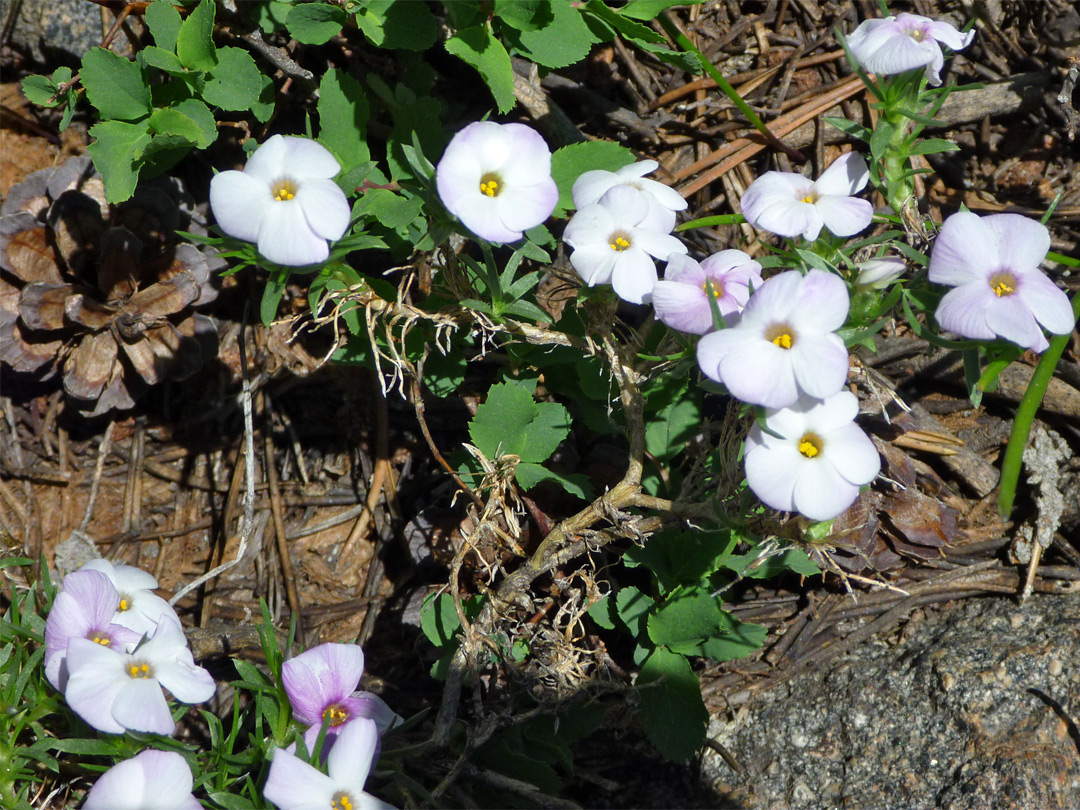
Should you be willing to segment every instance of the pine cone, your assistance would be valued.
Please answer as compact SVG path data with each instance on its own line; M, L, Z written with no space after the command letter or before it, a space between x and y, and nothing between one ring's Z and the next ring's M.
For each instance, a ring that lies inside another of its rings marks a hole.
M34 173L13 189L0 214L0 361L18 372L31 373L44 380L60 372L66 393L94 415L131 408L147 387L166 379L184 379L217 353L217 333L212 321L192 310L216 298L212 272L225 265L215 254L205 254L190 244L176 244L175 228L190 225L172 197L178 189L165 180L138 190L132 199L113 209L105 203L101 181L87 157L77 157L59 167Z

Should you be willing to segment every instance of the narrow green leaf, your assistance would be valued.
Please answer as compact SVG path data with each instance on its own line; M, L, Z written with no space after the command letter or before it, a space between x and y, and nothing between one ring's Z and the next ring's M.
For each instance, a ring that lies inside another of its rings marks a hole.
M345 11L339 7L326 3L302 3L292 7L287 19L286 25L290 34L300 42L304 44L319 45L324 44L340 32L347 18Z
M203 100L212 105L231 111L244 111L252 108L258 100L263 88L263 76L251 55L245 50L234 47L224 47L217 50L217 63L210 71L210 76L202 93Z
M942 139L926 139L917 143L907 151L909 155L920 155L949 152L959 151L960 147L953 141Z
M269 328L272 324L276 316L279 305L284 292L289 273L288 271L271 272L267 280L260 306L260 315L263 325Z
M89 134L96 139L87 149L97 169L102 175L107 203L117 204L130 198L134 191L138 178L137 162L152 138L145 124L133 124L120 121L103 121L91 128Z
M868 128L849 119L829 116L823 118L824 121L835 128L851 136L868 142L871 132Z
M494 96L500 113L508 113L515 105L513 72L509 56L502 44L492 35L489 24L485 24L457 31L446 43L446 50L477 69Z
M177 55L184 66L191 69L208 71L214 67L217 61L216 50L212 38L216 8L215 0L202 0L182 23L177 36L176 47Z
M332 69L325 73L320 84L318 107L319 119L319 141L337 157L343 171L348 171L357 165L368 160L370 153L366 140L369 107L360 84L342 69Z
M157 46L169 52L175 53L178 39L182 24L182 19L180 13L169 0L156 0L146 8L145 17L148 26Z
M654 19L663 11L674 6L688 6L700 4L705 0L632 0L627 5L620 9L620 13L625 17L645 21Z
M151 113L151 95L150 88L139 65L103 48L94 47L83 58L79 77L90 102L98 111L102 119L118 119L124 121L134 121Z

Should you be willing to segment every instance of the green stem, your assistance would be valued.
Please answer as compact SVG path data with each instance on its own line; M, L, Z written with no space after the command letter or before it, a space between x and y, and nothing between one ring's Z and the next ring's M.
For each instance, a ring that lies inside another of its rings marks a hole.
M1022 457L1034 418L1044 396L1058 361L1071 338L1071 334L1055 335L1049 342L1049 348L1043 353L1017 410L1012 431L1003 458L998 500L999 514L1006 520L1011 513L1022 465ZM1080 292L1071 299L1074 320L1080 317Z
M657 19L665 30L684 51L695 54L708 75L716 82L718 88L731 100L744 116L766 139L771 145L786 153L791 159L800 164L804 163L808 160L802 152L786 144L774 134L748 104L744 101L721 73L679 29L665 11L659 14Z

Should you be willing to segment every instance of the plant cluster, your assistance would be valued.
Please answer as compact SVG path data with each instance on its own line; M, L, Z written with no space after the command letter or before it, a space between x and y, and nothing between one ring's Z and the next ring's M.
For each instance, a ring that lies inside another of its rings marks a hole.
M976 403L1024 348L1044 353L1027 397L1037 403L1080 310L1039 267L1052 255L1045 221L960 211L938 226L922 213L915 193L918 156L955 149L951 142L920 138L954 85L940 86L945 52L967 48L975 34L912 14L867 21L840 39L874 103L875 125L828 119L861 146L844 152L813 180L799 172L768 171L745 190L739 212L677 224L687 202L654 175L659 165L609 141L569 142L516 121L469 121L444 98L424 53L436 47L477 73L498 115L508 115L523 91L511 57L551 71L583 61L594 44L616 37L684 71L712 74L751 124L765 126L669 19L673 0L634 0L622 6L542 0L445 2L437 19L429 3L402 1L268 2L239 5L231 23L316 46L352 34L396 64L400 79L392 85L376 71L328 66L318 79L278 59L313 95L305 133L246 140L247 164L218 172L208 186L215 235L181 234L265 279L260 318L273 322L287 285L306 282L310 323L335 332L334 362L370 366L388 390L409 388L422 420L422 396L448 397L461 387L470 364L496 353L506 362L467 426L470 442L441 462L472 504L470 532L450 570L447 590L425 602L421 627L440 655L431 673L447 685L431 737L415 750L380 751L381 737L415 732L421 717L404 723L375 696L356 692L364 657L355 645L323 645L284 660L267 610L261 626L265 668L237 659L232 717L200 710L209 746L169 738L186 707L170 709L161 687L186 704L208 700L214 681L192 661L174 613L148 600L148 575L97 563L69 575L55 599L47 580L14 598L4 626L4 803L26 808L37 763L53 767L57 752L113 759L83 806L105 807L121 792L162 779L176 790L170 802L139 798L137 807L384 807L367 789L406 805L438 803L467 760L509 777L497 799L529 799L521 785L555 793L571 762L570 744L601 724L594 702L552 706L538 690L511 690L511 707L473 732L457 715L462 686L493 667L552 687L551 692L583 691L599 667L577 641L597 631L626 643L636 674L632 690L645 732L665 756L681 761L702 748L708 718L693 662L742 658L761 648L767 631L724 610L723 597L744 580L818 575L830 558L812 552L868 487L899 496L899 485L878 478L882 458L861 426L851 351L897 320L931 343L963 351L971 399ZM246 50L215 44L215 2L204 0L182 13L163 0L145 10L152 40L131 62L101 48L86 54L78 78L65 71L26 80L27 96L70 113L82 93L96 112L90 155L103 181L103 206L138 198L140 184L217 139L217 118L275 120L274 82ZM154 333L201 301L206 276L182 267L136 283L99 271L97 291L15 270L9 243L1 326L24 353L46 326L126 357L148 383L137 342L120 325L131 309L153 297ZM705 256L687 230L742 222L781 238L756 257L733 246ZM610 441L625 455L620 468L590 475L566 457L567 438L587 432ZM94 400L123 372L99 373L87 383L76 347L63 367L70 393ZM1018 419L1004 468L1000 508L1009 513L1030 419ZM410 756L450 751L459 764L438 779L408 771ZM387 260L424 268L390 281L365 268ZM60 351L57 337L33 355L42 365ZM64 718L72 737L49 732L45 717ZM530 548L522 542L529 519L544 529ZM536 584L549 579L555 596L542 606ZM470 554L479 568L472 583L461 572ZM142 256L134 242L120 241L129 262ZM92 253L116 261L105 238ZM859 196L870 186L885 205Z

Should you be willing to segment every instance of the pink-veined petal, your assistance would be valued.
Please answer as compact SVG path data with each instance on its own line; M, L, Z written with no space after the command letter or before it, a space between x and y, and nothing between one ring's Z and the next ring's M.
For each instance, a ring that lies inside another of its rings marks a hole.
M987 323L985 311L994 295L992 291L985 282L975 282L959 286L949 292L941 299L935 312L935 319L941 328L967 338L979 340L992 340L996 335Z
M1001 267L996 241L991 230L982 222L980 217L970 212L958 212L947 218L934 242L930 256L928 278L931 282L951 286L956 286L985 279L996 269Z
M274 201L264 213L257 243L258 250L268 261L287 266L305 266L326 260L329 254L327 241L311 230L303 211L298 201L294 199L289 201Z
M211 178L209 198L211 208L218 225L225 234L249 242L256 242L265 212L277 202L273 199L270 185L248 173L237 171L224 171Z
M875 18L866 20L856 27L847 38L848 47L852 52L859 64L864 66L863 60L866 54L874 52L885 42L891 38L902 33L894 18L890 17L885 19Z
M855 152L848 152L836 159L821 175L813 185L814 191L821 196L851 196L862 190L867 184L869 177L869 170L866 162L861 155Z
M67 659L69 675L65 692L65 697L73 711L94 728L107 733L123 733L124 728L113 716L112 707L130 679L123 668L128 657L119 652L111 650L86 639L74 638L69 641Z
M664 280L700 288L706 277L705 271L702 265L684 253L672 253L667 259L667 264L664 271Z
M859 198L847 196L821 196L814 205L824 225L835 235L845 237L857 234L870 225L873 214L873 206L869 201Z
M322 713L329 704L343 701L355 691L363 674L364 660L362 649L353 644L323 643L285 662L282 669L282 683L298 718L308 725L319 725L322 721Z
M300 183L294 199L299 203L311 231L321 238L336 241L343 236L348 227L351 215L349 203L343 192L332 180L320 179L311 179Z

